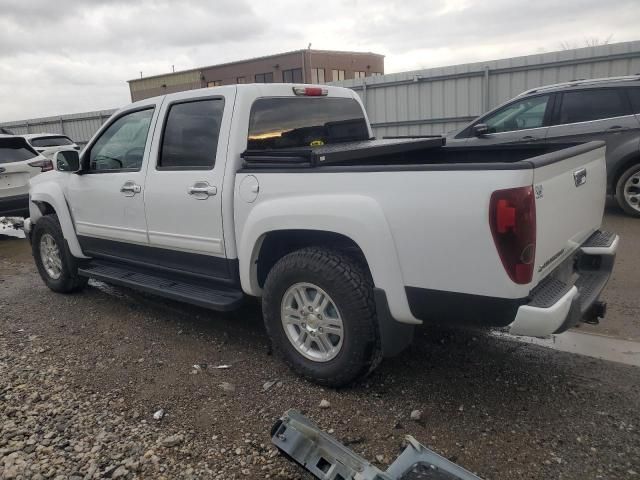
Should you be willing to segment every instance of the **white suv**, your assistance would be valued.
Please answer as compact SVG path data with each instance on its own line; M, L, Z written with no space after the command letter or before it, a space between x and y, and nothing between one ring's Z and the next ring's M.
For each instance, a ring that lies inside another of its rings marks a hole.
M67 150L71 148L76 150L80 150L80 147L72 140L67 136L59 134L43 133L36 134L29 134L21 135L29 144L34 150L48 158L52 158L55 153L60 150Z
M29 208L29 179L42 172L52 170L53 166L51 161L34 150L23 137L10 135L0 135L0 216L28 216Z

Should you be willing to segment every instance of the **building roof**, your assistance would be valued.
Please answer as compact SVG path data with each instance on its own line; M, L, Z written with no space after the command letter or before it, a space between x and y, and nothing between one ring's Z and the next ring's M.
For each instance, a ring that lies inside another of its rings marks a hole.
M303 49L290 51L267 55L229 62L211 65L161 74L132 79L127 81L129 83L148 79L164 77L186 73L195 72L208 69L246 63L256 61L279 57L309 51L313 54L316 53L340 54L353 55L372 55L382 57L384 57L384 55L371 52L360 52L348 51L326 50Z

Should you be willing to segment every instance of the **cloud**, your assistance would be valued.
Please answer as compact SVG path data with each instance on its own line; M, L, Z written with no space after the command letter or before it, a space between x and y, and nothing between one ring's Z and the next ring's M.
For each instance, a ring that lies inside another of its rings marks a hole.
M5 121L117 107L129 102L128 79L168 72L173 64L179 70L307 47L311 41L314 48L372 51L386 55L386 71L392 72L558 50L562 41L579 44L587 37L606 38L613 33L613 42L637 39L637 26L640 16L636 0L619 0L615 3L593 0L537 1L496 0L481 2L477 0L312 0L130 0L0 0L0 121Z

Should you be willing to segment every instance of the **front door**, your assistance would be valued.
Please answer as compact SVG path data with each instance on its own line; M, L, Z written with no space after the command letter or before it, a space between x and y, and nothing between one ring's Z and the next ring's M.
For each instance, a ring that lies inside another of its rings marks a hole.
M152 101L147 105L118 115L109 124L85 150L81 158L82 170L79 175L70 175L67 186L73 219L81 245L86 254L91 255L102 254L118 256L125 250L121 244L148 245L143 196L146 161L148 161L151 138L150 132L156 120L159 104Z
M177 99L163 105L161 115L164 120L160 134L152 147L151 161L148 167L144 196L146 208L149 244L159 266L202 276L226 279L231 275L226 259L223 235L222 212L222 187L234 90L228 89L229 94L203 97L201 92L187 92Z

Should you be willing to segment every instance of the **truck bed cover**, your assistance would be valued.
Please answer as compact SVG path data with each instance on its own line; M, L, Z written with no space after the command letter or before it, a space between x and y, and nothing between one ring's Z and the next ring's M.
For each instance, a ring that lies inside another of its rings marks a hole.
M445 138L441 136L432 136L434 137L381 139L337 143L320 146L299 147L283 149L247 150L242 154L246 167L266 167L283 166L292 167L297 165L303 167L336 164L354 162L367 158L413 152L442 147L445 143Z

